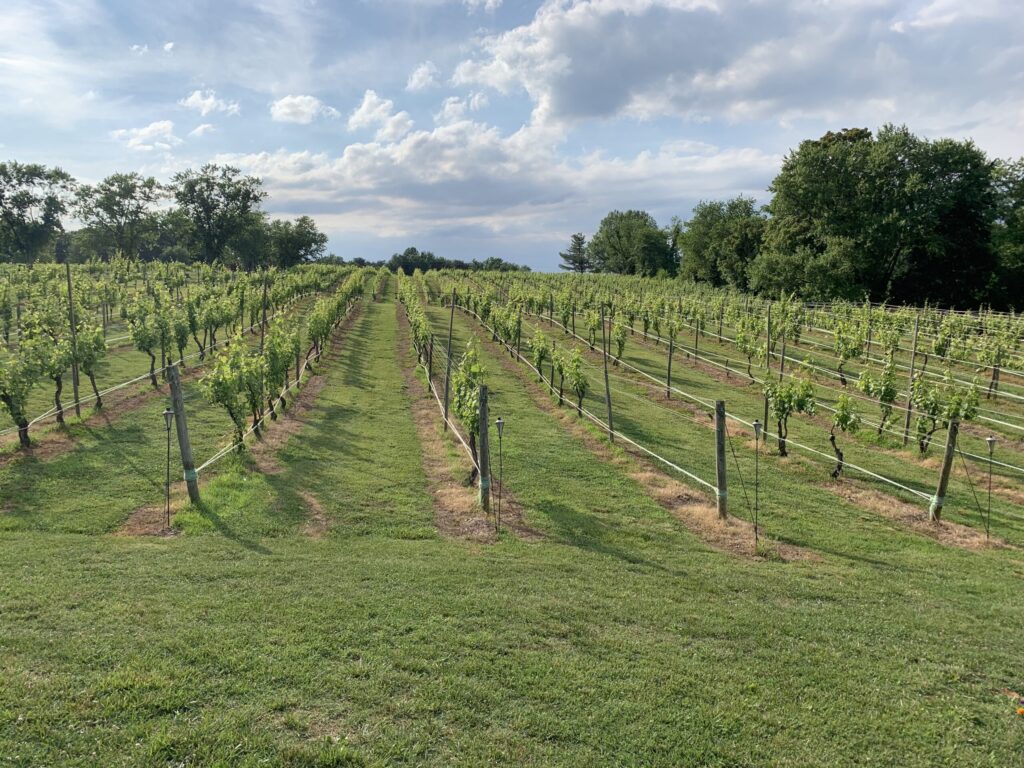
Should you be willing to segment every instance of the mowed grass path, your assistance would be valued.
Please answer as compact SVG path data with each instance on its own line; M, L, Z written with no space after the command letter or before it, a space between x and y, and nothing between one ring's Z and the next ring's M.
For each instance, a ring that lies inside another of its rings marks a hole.
M1021 684L1020 562L1011 556L959 554L915 538L870 560L859 549L895 534L882 526L867 526L852 556L827 555L822 563L751 562L709 551L615 467L597 460L582 442L533 403L527 384L503 371L487 350L492 414L506 417L505 479L546 539L532 544L505 535L493 546L470 545L436 536L415 432L395 355L397 328L393 304L366 304L304 430L280 452L281 473L259 477L243 461L230 464L204 488L208 509L178 516L186 534L164 540L21 529L0 534L0 765L795 765L1016 765L1024 749L1024 729L998 688ZM302 536L300 492L313 493L332 525L322 539ZM472 328L460 319L455 330L462 343ZM908 546L916 557L905 567L898 556ZM445 326L444 312L430 309L435 326Z

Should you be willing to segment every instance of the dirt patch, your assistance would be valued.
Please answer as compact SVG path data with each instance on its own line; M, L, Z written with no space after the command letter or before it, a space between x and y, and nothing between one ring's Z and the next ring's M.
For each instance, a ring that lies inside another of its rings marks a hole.
M888 495L847 480L825 485L828 490L859 507L880 515L897 523L908 530L927 536L946 546L975 550L990 548L1001 549L1017 549L1003 540L994 537L986 539L984 532L971 527L947 521L929 522L926 510Z
M589 450L603 460L624 469L632 480L637 482L645 492L704 542L714 549L743 557L756 559L821 561L818 554L797 546L773 541L762 536L760 546L755 550L753 525L732 516L723 521L718 518L716 506L703 497L650 463L644 454L629 445L620 445L617 451L580 422L570 408L559 408L535 380L506 356L507 349L499 342L490 341L487 334L476 334L483 343L491 347L503 368L527 384L527 390L537 406L560 421L564 428L583 442ZM683 405L678 399L666 402Z
M307 491L300 491L299 494L306 505L308 512L308 516L300 531L302 535L312 538L322 538L330 528L329 519L323 507L313 494Z
M177 535L181 532L172 527L168 528L166 524L166 513L163 505L148 505L135 510L124 524L114 532L116 536L143 536L172 537ZM176 507L172 501L171 511L173 516Z
M264 422L266 428L261 431L260 439L251 445L250 454L258 469L265 474L277 474L283 469L276 455L290 438L301 431L309 414L326 384L327 377L314 373L284 409L278 408L278 419ZM321 359L319 366L325 368L337 362L342 352L342 341L362 311L363 303L357 302L352 310L332 334L327 352Z
M413 421L421 444L422 465L428 481L428 489L434 501L434 516L437 529L445 537L484 543L496 541L495 524L484 516L478 502L476 489L461 482L456 475L461 472L468 476L471 469L467 458L462 468L453 467L447 457L448 453L434 396L417 380L408 321L400 304L395 304L399 330L396 354L402 371L406 390L410 397ZM523 508L507 488L502 488L501 527L522 539L531 541L543 538L540 533L526 525ZM497 480L492 480L492 489L496 499L499 488Z

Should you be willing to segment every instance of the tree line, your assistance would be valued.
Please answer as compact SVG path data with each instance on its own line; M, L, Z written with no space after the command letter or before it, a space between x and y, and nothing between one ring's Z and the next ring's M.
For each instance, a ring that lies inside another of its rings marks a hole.
M589 242L582 233L574 234L567 250L561 253L561 269L647 275L661 274L768 295L791 294L810 300L849 299L962 307L982 305L1020 309L1024 298L1024 160L991 159L971 141L920 138L903 126L886 125L873 134L868 129L847 129L803 142L785 158L781 170L768 188L772 199L762 207L749 197L700 202L687 222L676 218L663 228L646 211L613 211L604 218Z
M406 275L412 275L416 268L423 272L441 269L448 269L478 271L530 271L529 267L508 262L497 257L491 257L481 260L474 259L469 262L437 256L430 251L421 251L415 247L409 247L400 253L394 253L388 260L370 261L358 256L346 263L343 259L334 258L329 260L341 264L347 263L360 267L384 267L393 272L401 271Z
M269 266L287 267L322 257L328 240L308 215L292 221L273 219L260 208L267 195L259 178L242 174L237 168L212 164L179 172L166 185L135 172L113 174L94 185L80 183L60 168L11 161L0 163L0 262L28 263L51 261L87 262L120 256L134 260L215 263L248 270ZM66 231L63 222L70 217L82 224L78 229Z

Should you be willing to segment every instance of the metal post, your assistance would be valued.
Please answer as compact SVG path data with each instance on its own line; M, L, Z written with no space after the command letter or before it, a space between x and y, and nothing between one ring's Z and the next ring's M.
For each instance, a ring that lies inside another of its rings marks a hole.
M767 382L771 367L770 358L771 354L770 343L772 322L771 324L771 304L769 301L767 309L766 344L766 374L765 381ZM764 398L764 415L763 424L768 425L769 409L769 402L766 395Z
M989 457L988 488L988 505L986 521L986 540L988 540L990 535L991 503L992 503L992 484L993 462L993 455L996 439L994 436L988 436L986 442L988 447Z
M725 402L718 399L715 404L716 453L717 503L718 517L723 520L727 518L727 487L726 464L726 449L725 421L726 417Z
M902 446L905 448L908 442L913 402L912 401L914 380L920 316L920 311L915 317L914 332L912 346L912 357L910 365L910 370L907 401Z
M608 341L605 326L604 305L602 302L601 308L602 349L603 353L603 363L607 417L609 440L614 443L614 432L612 414L612 409L608 371Z
M448 333L446 370L444 392L443 415L444 420L443 431L447 432L449 419L449 405L450 383L452 360L452 337L456 295L456 291L453 286L452 293L449 329Z
M672 366L674 347L674 339L670 334L668 353L667 369L666 388L666 398L671 399L671 384Z
M490 512L490 478L489 455L488 426L488 390L486 385L481 385L479 391L479 444L478 448L479 460L479 498L481 506L486 514Z
M503 489L503 448L502 444L504 421L501 417L497 417L496 424L499 440L499 472L498 495L498 501L496 519L496 532L500 533L501 523L501 504Z
M959 424L958 420L952 419L949 424L946 444L940 476L936 494L932 499L929 509L929 520L938 523L941 519L941 515L956 447Z
M760 437L762 433L762 425L760 421L754 420L753 425L755 436L755 496L754 517L755 551L757 550L759 535L758 521L759 515L759 465L760 443Z
M428 385L432 378L432 364L434 340L434 336L431 332L429 339L427 367L428 379Z
M69 313L70 333L71 337L73 354L71 370L72 374L73 394L75 403L75 412L77 417L81 417L81 411L79 399L79 375L76 318L75 313L72 282L70 263L65 260Z
M188 430L179 371L177 365L170 365L168 369L168 377L171 391L172 403L177 431L177 436L181 455L184 475L191 503L200 504L200 498L197 474L195 468Z
M165 490L165 516L166 528L170 530L170 485L171 481L170 472L171 444L171 427L174 420L174 411L168 407L163 413L165 421L166 439L166 467Z

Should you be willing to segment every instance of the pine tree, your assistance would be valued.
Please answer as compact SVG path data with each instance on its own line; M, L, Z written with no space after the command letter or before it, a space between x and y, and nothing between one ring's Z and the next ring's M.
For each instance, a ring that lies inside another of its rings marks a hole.
M570 247L567 251L559 254L564 263L560 265L561 269L569 271L582 273L590 271L593 271L593 264L587 250L586 239L582 233L577 233L572 235Z

